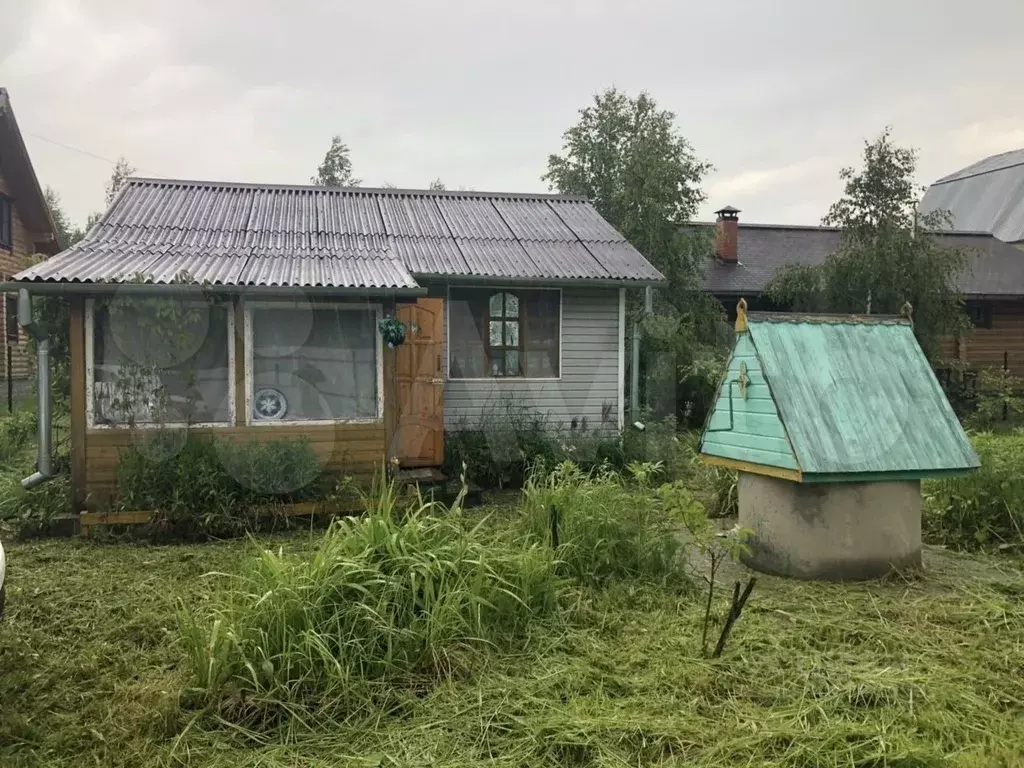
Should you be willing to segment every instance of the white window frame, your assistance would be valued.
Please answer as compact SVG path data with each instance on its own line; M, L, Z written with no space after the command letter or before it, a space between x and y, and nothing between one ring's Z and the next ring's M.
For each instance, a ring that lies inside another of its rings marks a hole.
M525 382L540 383L561 381L563 376L563 360L564 338L563 334L564 302L563 288L559 287L527 286L519 286L512 284L475 285L471 284L447 284L446 289L446 304L445 321L446 325L445 366L445 380L455 382ZM558 292L558 341L559 351L558 368L559 372L557 377L534 377L512 376L494 377L490 376L480 377L453 377L450 372L451 354L450 322L451 314L449 310L451 302L450 295L452 288L460 290L476 290L495 293L505 291L521 292L528 291Z
M94 316L96 299L88 298L85 303L86 406L87 428L96 430L113 429L135 429L148 430L166 428L229 428L234 426L236 403L235 381L236 375L234 317L234 308L232 303L224 303L227 310L228 398L228 421L210 422L177 422L121 424L96 423L94 409L95 357L94 341L95 323ZM202 300L186 299L186 303L202 304ZM165 298L160 295L152 298Z
M378 303L324 302L301 304L302 308L309 307L312 311L327 310L373 311L375 318L374 329L377 376L377 413L376 417L345 419L328 419L308 420L286 419L261 421L252 418L252 399L254 394L253 335L252 310L297 308L298 304L292 301L244 301L243 305L244 313L245 385L244 401L245 413L245 424L250 427L267 428L286 426L326 426L342 424L375 424L382 423L384 419L383 341L378 329L383 315L382 305Z

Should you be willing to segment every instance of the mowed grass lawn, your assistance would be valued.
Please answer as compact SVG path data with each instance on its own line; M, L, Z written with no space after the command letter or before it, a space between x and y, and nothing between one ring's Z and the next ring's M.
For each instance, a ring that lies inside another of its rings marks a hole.
M699 594L681 596L650 587L619 584L603 590L580 590L572 619L544 623L513 653L481 653L470 669L432 688L413 684L398 710L346 722L291 722L271 732L249 733L197 710L177 629L176 606L214 600L223 578L206 574L234 572L257 544L248 541L172 546L51 540L8 544L9 615L0 626L0 765L194 766L760 766L1024 766L1024 566L1019 559L962 556L930 550L924 575L861 585L809 584L762 576L721 660L705 660L699 651L703 605ZM266 546L309 550L315 533L263 539ZM730 583L722 583L715 611L720 619Z

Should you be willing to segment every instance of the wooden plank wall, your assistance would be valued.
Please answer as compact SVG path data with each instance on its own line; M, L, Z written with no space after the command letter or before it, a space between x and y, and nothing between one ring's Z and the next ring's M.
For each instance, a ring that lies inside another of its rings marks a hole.
M975 369L990 368L1002 368L1004 364L1004 354L1011 374L1024 380L1024 301L1009 301L1007 302L993 302L992 328L976 328L965 334L961 343L960 358L966 361L970 367ZM958 359L955 353L951 359Z
M44 239L26 228L20 215L17 200L13 200L12 209L12 228L13 250L0 247L0 282L28 267L35 252L35 241ZM27 347L28 338L24 330L19 328L19 343L12 348L12 379L24 379L30 377L34 369L34 360ZM0 294L0 378L6 377L6 337L4 332L6 317L6 303L3 299L4 294ZM13 194L5 179L2 166L0 168L0 194L13 198Z
M195 428L194 433L235 441L267 441L305 437L309 439L326 472L369 477L389 454L395 424L394 409L397 402L394 391L394 351L384 348L384 420L375 423L274 427L245 425L244 404L244 334L240 329L236 336L237 407L235 426L222 428ZM116 493L117 470L121 453L145 434L146 430L87 428L86 409L84 322L85 302L79 298L72 303L71 365L72 371L72 483L76 511L101 509ZM236 318L241 321L241 309L236 306ZM244 328L240 321L235 328ZM384 312L393 311L388 305Z

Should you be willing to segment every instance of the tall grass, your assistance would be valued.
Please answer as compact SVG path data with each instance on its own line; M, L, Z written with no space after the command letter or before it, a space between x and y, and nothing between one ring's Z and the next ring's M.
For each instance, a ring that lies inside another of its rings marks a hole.
M972 441L981 461L980 469L963 477L926 482L924 488L923 532L927 541L965 550L974 550L994 547L1024 549L1024 429L1007 434L986 433L973 436Z
M264 724L288 714L301 718L312 711L339 717L395 704L397 690L425 685L458 672L474 653L487 646L503 646L524 636L535 619L555 612L562 591L550 548L486 541L475 527L468 527L459 510L421 502L399 515L391 504L374 505L363 518L336 520L309 558L265 550L252 559L243 575L226 583L224 603L207 614L182 608L178 615L184 646L198 685L207 701L231 719L248 724Z
M35 410L25 408L17 410L10 414L0 417L0 467L7 465L18 459L34 440L37 426L37 419Z
M538 468L525 484L521 520L528 540L556 547L562 572L585 584L602 585L614 580L635 579L684 586L689 583L685 550L679 535L681 526L652 493L648 483L660 468L652 464L634 464L630 467L633 486L622 476L607 468L586 472L571 462L565 462L549 471ZM687 503L694 503L687 493Z

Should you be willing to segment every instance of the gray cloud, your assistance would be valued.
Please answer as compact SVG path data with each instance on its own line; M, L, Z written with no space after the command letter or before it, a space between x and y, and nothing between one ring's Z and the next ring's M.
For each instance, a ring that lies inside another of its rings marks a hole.
M826 3L803 0L701 4L654 0L521 0L515 4L465 0L358 2L199 0L157 3L122 0L5 0L5 46L0 52L0 83L8 87L38 173L61 193L72 217L79 222L102 205L109 163L43 141L57 141L112 160L123 154L144 173L192 178L305 182L336 132L351 146L356 172L366 183L423 186L437 176L453 186L516 191L542 190L546 156L560 147L562 134L594 92L613 84L633 92L647 88L661 105L677 113L680 126L700 155L714 163L703 217L722 204L737 205L747 221L815 223L839 192L838 168L858 162L862 141L892 123L896 140L920 148L922 184L993 152L1024 146L1024 100L1018 96L1024 5L1017 0Z

